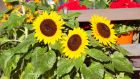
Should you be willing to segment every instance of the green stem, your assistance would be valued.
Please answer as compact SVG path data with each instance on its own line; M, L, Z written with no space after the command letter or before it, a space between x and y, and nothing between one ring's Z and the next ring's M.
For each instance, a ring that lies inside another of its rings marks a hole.
M15 29L13 29L14 33L13 32L14 40L17 40L17 34Z
M48 46L50 52L51 48L48 44Z
M22 41L16 40L9 40L6 42L20 42Z
M24 27L25 31L24 30L25 36L26 39L28 36L28 31L27 27Z

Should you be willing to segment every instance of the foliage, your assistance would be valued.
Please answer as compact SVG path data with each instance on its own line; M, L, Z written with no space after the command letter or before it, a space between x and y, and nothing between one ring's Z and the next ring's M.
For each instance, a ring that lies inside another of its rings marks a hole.
M80 0L81 2L81 4L83 4L87 6L88 8L95 9L99 9L108 8L109 6L109 2L110 4L111 0Z
M137 29L137 27L129 25L120 24L116 24L115 27L117 35L124 34L126 34L133 31Z
M44 2L46 0L41 0L43 1L39 3L33 2L27 2L15 0L6 0L6 2L18 3L16 4L15 4L13 9L4 11L0 13L0 20L2 20L5 13L9 15L8 19L6 19L6 22L1 22L0 25L0 68L3 72L1 75L0 73L1 79L130 79L129 75L126 73L133 73L132 65L126 57L126 56L128 52L124 49L118 45L112 45L112 47L106 46L99 44L98 40L94 39L91 34L91 30L87 30L86 33L88 34L89 42L88 48L86 50L86 54L82 55L80 58L74 59L70 59L64 56L62 53L63 48L61 46L63 45L59 42L62 40L60 40L53 45L46 45L42 43L44 42L38 42L34 36L34 30L32 25L32 21L30 22L25 21L30 18L25 14L31 14L35 17L34 18L30 20L34 20L40 14L45 10L48 12L55 9L51 7L53 6L48 5L46 6ZM66 22L65 27L63 30L63 33L67 34L69 29L70 30L71 30L76 27L79 27L79 22L77 21L77 17L78 17L80 13L75 12L77 13L69 13L67 14L61 13L62 19ZM22 6L19 10L15 10L18 6ZM97 6L97 8L99 7L103 7L101 6Z

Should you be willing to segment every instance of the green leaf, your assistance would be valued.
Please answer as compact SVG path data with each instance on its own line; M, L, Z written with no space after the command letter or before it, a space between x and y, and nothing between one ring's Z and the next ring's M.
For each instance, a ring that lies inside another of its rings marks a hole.
M28 30L33 30L33 25L31 24L25 24L25 28L26 26Z
M65 76L61 78L63 79L71 79L70 76L71 75L65 75Z
M92 30L89 30L85 32L87 33L89 40L89 46L96 47L100 45L98 41L92 36Z
M57 64L57 71L56 72L58 77L62 77L61 76L70 72L74 66L73 62L69 59L60 59Z
M28 35L27 39L26 39L21 43L18 44L14 49L13 53L26 53L28 51L29 47L30 46L35 44L36 42L35 37L34 39L34 34L29 34L31 35Z
M57 41L55 44L51 44L50 47L53 49L57 50L62 51L62 46L60 42L61 41Z
M78 71L79 69L79 67L80 69L83 63L84 63L85 57L86 56L83 56L77 59L74 59L73 61L75 66Z
M128 76L124 74L126 73L121 73L115 77L117 78L115 79L132 79Z
M120 53L124 54L122 55L127 55L129 52L125 49L122 47L118 45L116 47Z
M72 13L66 14L62 14L63 19L67 21L66 25L71 28L74 29L72 28L79 27L79 24L77 20L76 22L76 18L81 14L78 12L74 12Z
M73 28L77 27L75 24L75 19L70 19L66 24L67 26L73 29Z
M2 74L1 79L11 79L7 77L8 76L3 75Z
M36 4L33 2L29 2L31 3L23 3L23 5L29 9L30 9L31 12L34 13L36 9Z
M77 72L74 78L75 79L81 79L80 74L82 74ZM81 67L82 67L82 66L81 65Z
M34 73L33 70L34 69L32 64L30 63L28 63L26 67L25 66L25 70L21 73L20 79L35 79Z
M0 45L1 45L9 41L10 40L6 37L2 37L4 38L0 38Z
M7 77L10 78L11 71L15 69L17 65L17 63L19 60L20 56L18 55L14 55L13 50L11 49L7 50L4 50L0 56L0 64L1 62L0 67L3 69L4 75L5 76Z
M102 77L101 77L96 73L95 72L97 71L93 71L94 69L93 70L91 66L90 68L86 67L86 65L84 63L80 69L81 72L84 78L85 79L102 79Z
M113 74L107 73L105 73L105 78L103 79L114 79L112 75Z
M25 16L20 16L20 17L14 13L10 15L8 19L8 21L7 21L2 25L8 28L8 30L10 30L14 28L16 28L22 25L25 19Z
M70 18L75 18L77 17L82 13L78 12L73 12L72 14L72 12L66 15Z
M112 62L114 65L115 69L119 71L123 71L133 73L133 66L132 65L127 58L126 58L120 53L117 52L113 54L112 57Z
M47 51L49 52L45 53L46 52L46 48L43 48L37 47L34 51L31 58L31 63L33 64L34 70L35 71L33 71L35 76L37 76L34 78L38 78L40 75L49 70L52 68L56 60L56 56L54 51Z
M122 58L113 58L112 61L116 70L121 71L123 71L133 73L133 67L131 63L126 59Z
M93 4L94 3L90 0L84 0L80 2L82 3L80 4L85 5L89 8L91 8Z
M115 25L115 28L114 28L117 34L117 35L124 34L128 34L130 32L135 30L136 29L133 24L133 27L132 25L130 26L129 24L129 26L121 24L119 24Z
M1 24L0 29L0 36L2 36L2 34L3 34L5 30L3 26Z
M100 50L93 48L88 50L87 49L87 54L92 57L102 62L105 62L110 61L110 57L108 57L105 53Z
M111 56L111 58L125 58L123 54L117 51L115 51Z
M104 64L104 67L114 72L115 72L114 66L113 63L109 62L109 63Z
M63 14L61 15L63 19L71 19L66 15L68 14Z
M94 72L92 73L97 73L95 74L101 78L103 78L104 72L105 71L103 65L97 62L93 62L89 67L90 70Z
M106 8L106 4L107 4L106 0L96 0L94 1L95 5L94 7L97 9L102 9Z
M50 6L45 6L41 4L37 4L37 9L40 10L46 11L50 12L51 8ZM46 1L45 0L45 2L46 2Z

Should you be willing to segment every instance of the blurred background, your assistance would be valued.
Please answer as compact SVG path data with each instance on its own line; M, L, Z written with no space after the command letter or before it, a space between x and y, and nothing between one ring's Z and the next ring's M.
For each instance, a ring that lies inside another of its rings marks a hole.
M0 11L4 10L5 8L5 7L2 0L0 0Z

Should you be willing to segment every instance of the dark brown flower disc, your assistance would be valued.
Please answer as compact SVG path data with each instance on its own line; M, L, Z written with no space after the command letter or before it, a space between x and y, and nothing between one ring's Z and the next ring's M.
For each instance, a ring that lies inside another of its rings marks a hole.
M109 38L110 36L110 30L108 26L106 24L102 23L98 23L97 26L98 33L103 37L105 38Z
M76 51L80 46L82 42L81 37L77 34L73 34L75 35L72 35L69 39L67 43L69 49L73 51Z
M50 19L45 19L45 20L41 22L40 27L41 32L46 36L50 37L54 35L56 33L57 29L57 27L54 21Z

